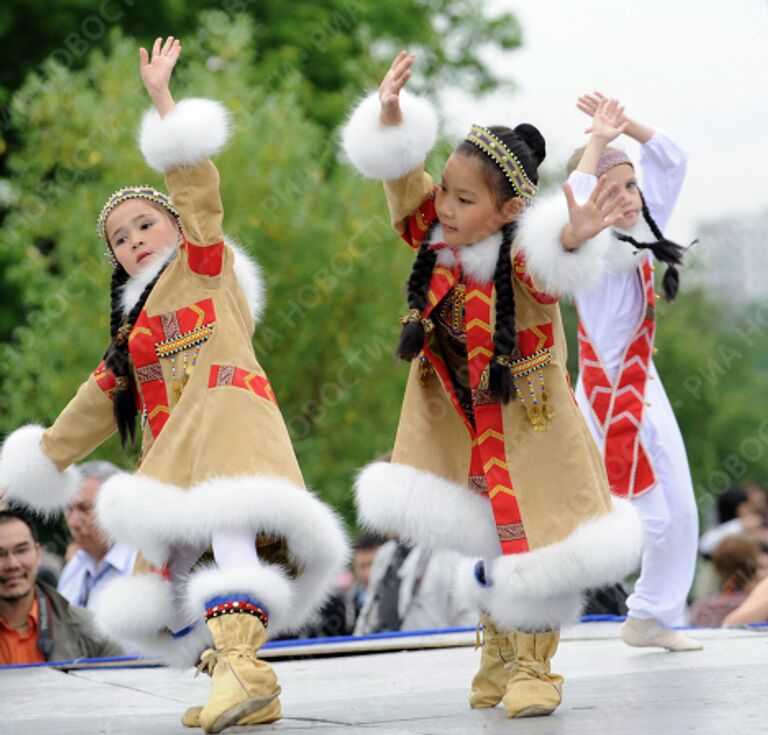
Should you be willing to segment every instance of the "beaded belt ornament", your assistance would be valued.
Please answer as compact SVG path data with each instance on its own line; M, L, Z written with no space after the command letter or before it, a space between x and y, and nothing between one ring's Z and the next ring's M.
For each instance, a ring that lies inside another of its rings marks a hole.
M248 614L259 618L266 629L268 626L268 615L265 608L247 601L233 601L231 602L225 602L206 609L205 616L207 620L213 619L224 615L235 614Z
M158 358L171 358L171 392L175 403L179 402L183 390L195 367L201 346L213 333L214 324L211 323L185 333L179 336L157 343L155 349ZM183 351L183 365L180 376L177 375L176 355ZM190 359L184 351L192 347L196 348Z
M555 412L548 404L548 395L545 388L543 369L551 362L552 356L550 350L545 348L536 352L529 356L513 360L503 356L498 356L494 359L500 364L509 368L516 385L516 394L535 431L546 431L550 420L554 418ZM487 390L489 386L489 368L486 368L481 377L479 386L480 390ZM537 381L532 377L537 372ZM524 377L525 385L521 384Z
M493 160L519 195L528 202L532 202L536 198L537 187L529 178L516 156L500 139L487 129L474 123L465 140L475 145Z

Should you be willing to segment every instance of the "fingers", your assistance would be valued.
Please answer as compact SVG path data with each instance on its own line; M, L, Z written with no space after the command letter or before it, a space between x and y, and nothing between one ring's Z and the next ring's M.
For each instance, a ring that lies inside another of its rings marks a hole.
M153 45L152 52L152 59L159 54L161 49L162 39L161 37L157 37Z
M145 67L148 63L148 53L145 48L141 47L139 50L140 63L140 67Z

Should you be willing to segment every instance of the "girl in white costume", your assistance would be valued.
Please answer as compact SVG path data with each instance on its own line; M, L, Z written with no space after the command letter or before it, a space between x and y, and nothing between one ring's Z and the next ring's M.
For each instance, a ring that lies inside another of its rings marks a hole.
M575 395L591 430L603 450L612 493L631 499L643 519L644 548L641 574L628 601L629 613L620 635L628 645L662 647L674 651L699 650L701 643L669 627L683 623L687 595L693 579L697 551L698 515L685 447L675 416L653 362L656 296L653 287L654 256L667 263L663 286L668 301L675 297L678 283L677 269L683 250L662 236L683 183L687 155L666 134L628 118L618 103L597 93L579 98L578 108L593 118L590 142L571 157L568 181L578 201L588 198L601 175L617 183L632 202L614 227L617 236L610 254L610 271L597 286L577 293L576 301L579 314L579 378ZM607 144L623 133L641 143L642 194L639 187L633 164L623 151L607 148Z

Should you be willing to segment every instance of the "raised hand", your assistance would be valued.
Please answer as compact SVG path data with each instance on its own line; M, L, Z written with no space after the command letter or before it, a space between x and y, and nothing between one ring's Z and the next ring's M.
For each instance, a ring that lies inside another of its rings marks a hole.
M619 186L617 182L607 184L607 176L603 175L599 180L590 197L582 206L576 202L571 186L567 183L562 186L567 202L569 214L569 222L562 231L561 238L564 247L568 250L575 250L588 240L594 237L603 230L615 224L622 217L624 208L630 203L630 199L623 194L619 195Z
M585 131L607 143L611 141L626 131L629 122L624 113L624 109L616 99L609 99L603 98L598 102L593 115L593 125Z
M627 116L622 107L620 116L614 122L614 124L626 124L623 132L641 143L647 142L654 133L654 129ZM605 102L608 99L601 93L596 91L591 94L588 93L580 96L577 101L576 107L589 116L594 118L601 103ZM589 133L593 131L593 126L591 126L584 132Z
M159 113L163 116L172 110L174 105L169 89L169 83L173 70L181 52L181 45L179 40L170 35L164 42L159 36L155 41L152 49L151 60L147 51L144 47L139 49L141 79L148 93L152 99Z
M380 120L383 125L391 126L400 124L402 120L402 114L400 106L400 93L411 75L411 67L415 59L415 55L402 50L393 61L391 66L380 84L379 95L381 106Z

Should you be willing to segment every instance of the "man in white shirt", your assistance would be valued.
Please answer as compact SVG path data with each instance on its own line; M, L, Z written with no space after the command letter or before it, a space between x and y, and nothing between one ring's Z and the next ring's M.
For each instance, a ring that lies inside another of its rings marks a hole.
M79 490L68 506L66 519L73 541L79 549L62 570L57 589L72 605L94 609L106 584L116 577L132 573L137 551L121 543L110 545L98 525L95 513L96 497L103 482L119 471L117 467L106 461L94 461L83 464L79 468L82 478Z

